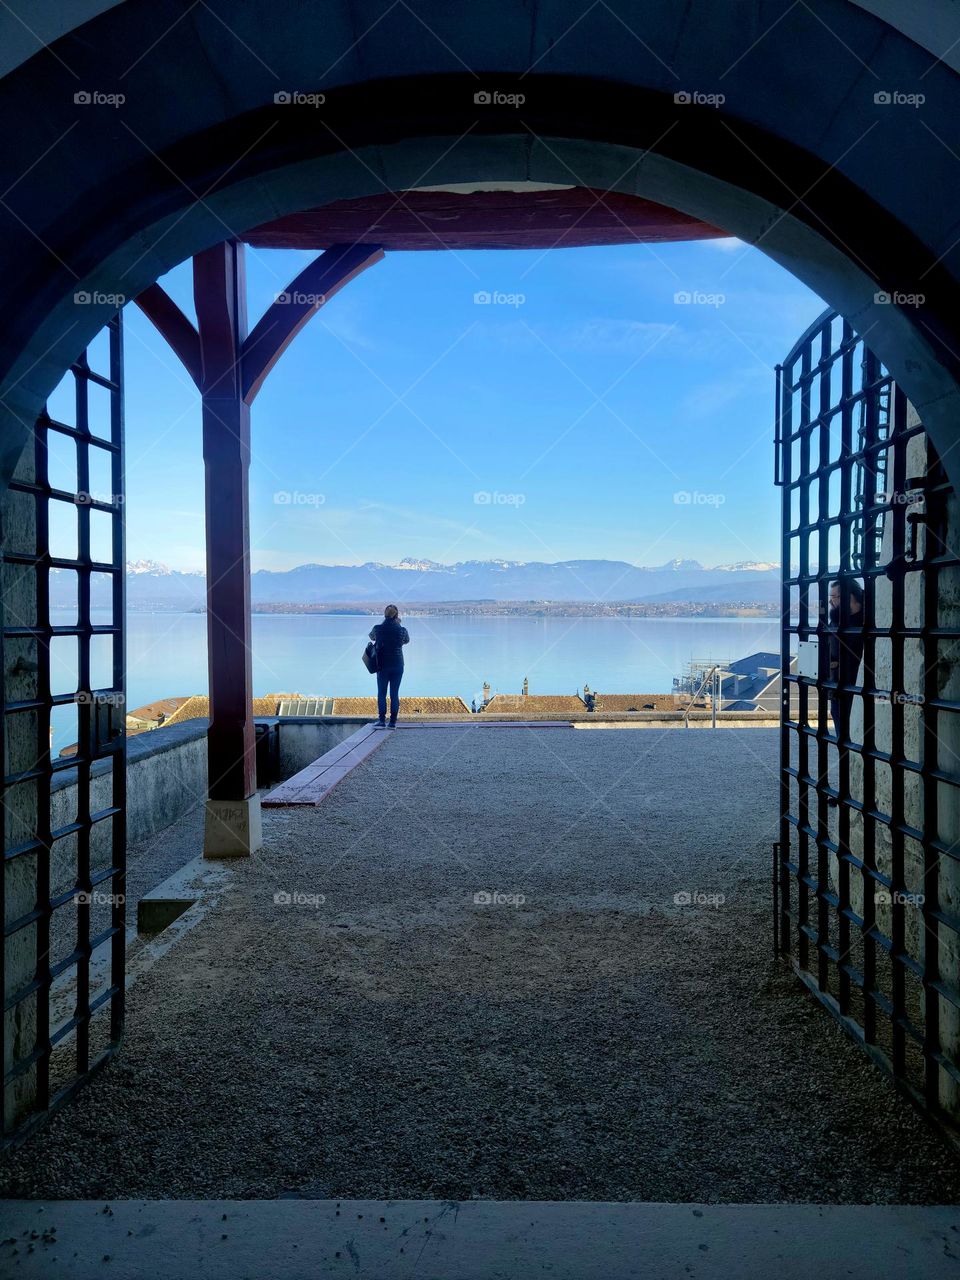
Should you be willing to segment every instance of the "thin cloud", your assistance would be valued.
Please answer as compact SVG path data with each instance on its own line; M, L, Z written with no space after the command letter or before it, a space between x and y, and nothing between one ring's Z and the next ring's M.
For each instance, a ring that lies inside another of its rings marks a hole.
M521 350L537 350L545 354L548 350L638 355L659 341L670 342L666 336L674 326L666 323L604 317L593 317L579 323L561 327L505 318L501 323L489 322L476 326L475 335L481 341L488 340L499 346Z
M639 353L667 335L673 326L665 323L603 318L592 318L561 335L560 343L567 348L583 351L608 351Z
M747 365L732 371L730 376L721 378L699 385L680 400L677 410L677 421L715 417L719 411L742 398L755 404L766 377L763 368L758 365Z

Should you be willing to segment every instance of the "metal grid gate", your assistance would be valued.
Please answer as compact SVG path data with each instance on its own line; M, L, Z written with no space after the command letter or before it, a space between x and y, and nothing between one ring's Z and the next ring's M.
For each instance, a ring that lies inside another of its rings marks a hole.
M3 938L3 1142L20 1141L115 1052L121 1038L124 1009L125 894L125 717L122 322L119 313L71 368L75 402L56 419L45 408L7 494L2 562L4 699L1 780L4 819Z
M960 958L960 700L960 567L954 494L921 424L887 371L842 318L828 310L810 327L777 370L776 481L782 488L782 685L779 842L775 850L775 949L789 958L802 981L910 1097L950 1130L960 1114L960 994L956 987Z

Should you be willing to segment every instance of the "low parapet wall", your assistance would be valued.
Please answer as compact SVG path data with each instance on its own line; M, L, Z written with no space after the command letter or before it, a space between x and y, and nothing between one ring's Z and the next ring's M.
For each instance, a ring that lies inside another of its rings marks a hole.
M455 715L406 715L401 711L401 721L407 726L417 724L491 724L517 722L526 724L544 722L571 724L577 727L619 729L634 727L647 728L684 728L684 713L671 711L613 712L556 712L540 713L534 716L518 711L468 713ZM766 712L759 713L724 711L716 715L717 728L779 727L779 717ZM689 728L712 728L713 714L708 710L693 713L686 719ZM335 718L338 723L352 726L351 730L374 720L373 716ZM334 721L329 717L289 717L290 721L302 725ZM288 717L280 717L276 722L282 726L281 743L287 730Z
M206 790L206 731L208 722L204 719L158 729L131 737L127 745L127 842L134 843L175 821L195 805L204 801ZM77 769L73 768L57 775L51 785L51 820L54 828L67 824L76 817ZM110 805L112 790L112 764L108 761L97 761L91 767L90 804L94 810Z
M127 748L127 833L132 844L171 824L205 799L207 782L206 735L208 720L199 719L138 734L129 740ZM276 730L275 777L260 780L263 786L290 778L372 719L364 716L338 717L290 717L258 718L257 722ZM536 717L538 721L567 723L578 729L685 728L683 712L654 712L594 713L551 713ZM57 775L51 786L51 819L54 830L76 819L77 769L71 769ZM112 779L110 762L100 761L91 767L91 808L107 807L111 801ZM723 711L717 715L717 728L777 727L776 717ZM405 723L483 725L487 713L451 715L404 716ZM712 728L713 718L709 711L690 714L685 725L691 728ZM499 722L530 721L522 712L503 712L494 717Z
M207 786L206 734L209 720L200 718L134 735L127 743L127 832L129 844L137 842L166 827L205 801ZM258 719L256 723L279 727L275 777L262 779L261 785L270 785L291 776L369 721L362 717L270 718ZM77 799L77 768L72 768L57 774L51 784L51 823L55 830L75 820ZM98 761L91 766L90 804L93 811L110 805L112 793L112 767L109 761Z

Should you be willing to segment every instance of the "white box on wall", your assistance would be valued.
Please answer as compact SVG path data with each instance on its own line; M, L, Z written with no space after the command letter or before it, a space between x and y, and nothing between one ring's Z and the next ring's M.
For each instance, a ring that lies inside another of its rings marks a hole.
M797 670L799 676L817 680L819 676L819 639L798 641Z

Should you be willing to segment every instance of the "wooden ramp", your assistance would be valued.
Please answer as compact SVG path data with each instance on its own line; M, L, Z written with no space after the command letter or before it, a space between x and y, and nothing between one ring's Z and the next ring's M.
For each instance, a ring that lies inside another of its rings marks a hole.
M270 792L262 801L262 807L275 807L295 805L317 806L343 778L387 740L391 733L369 724L363 727Z

